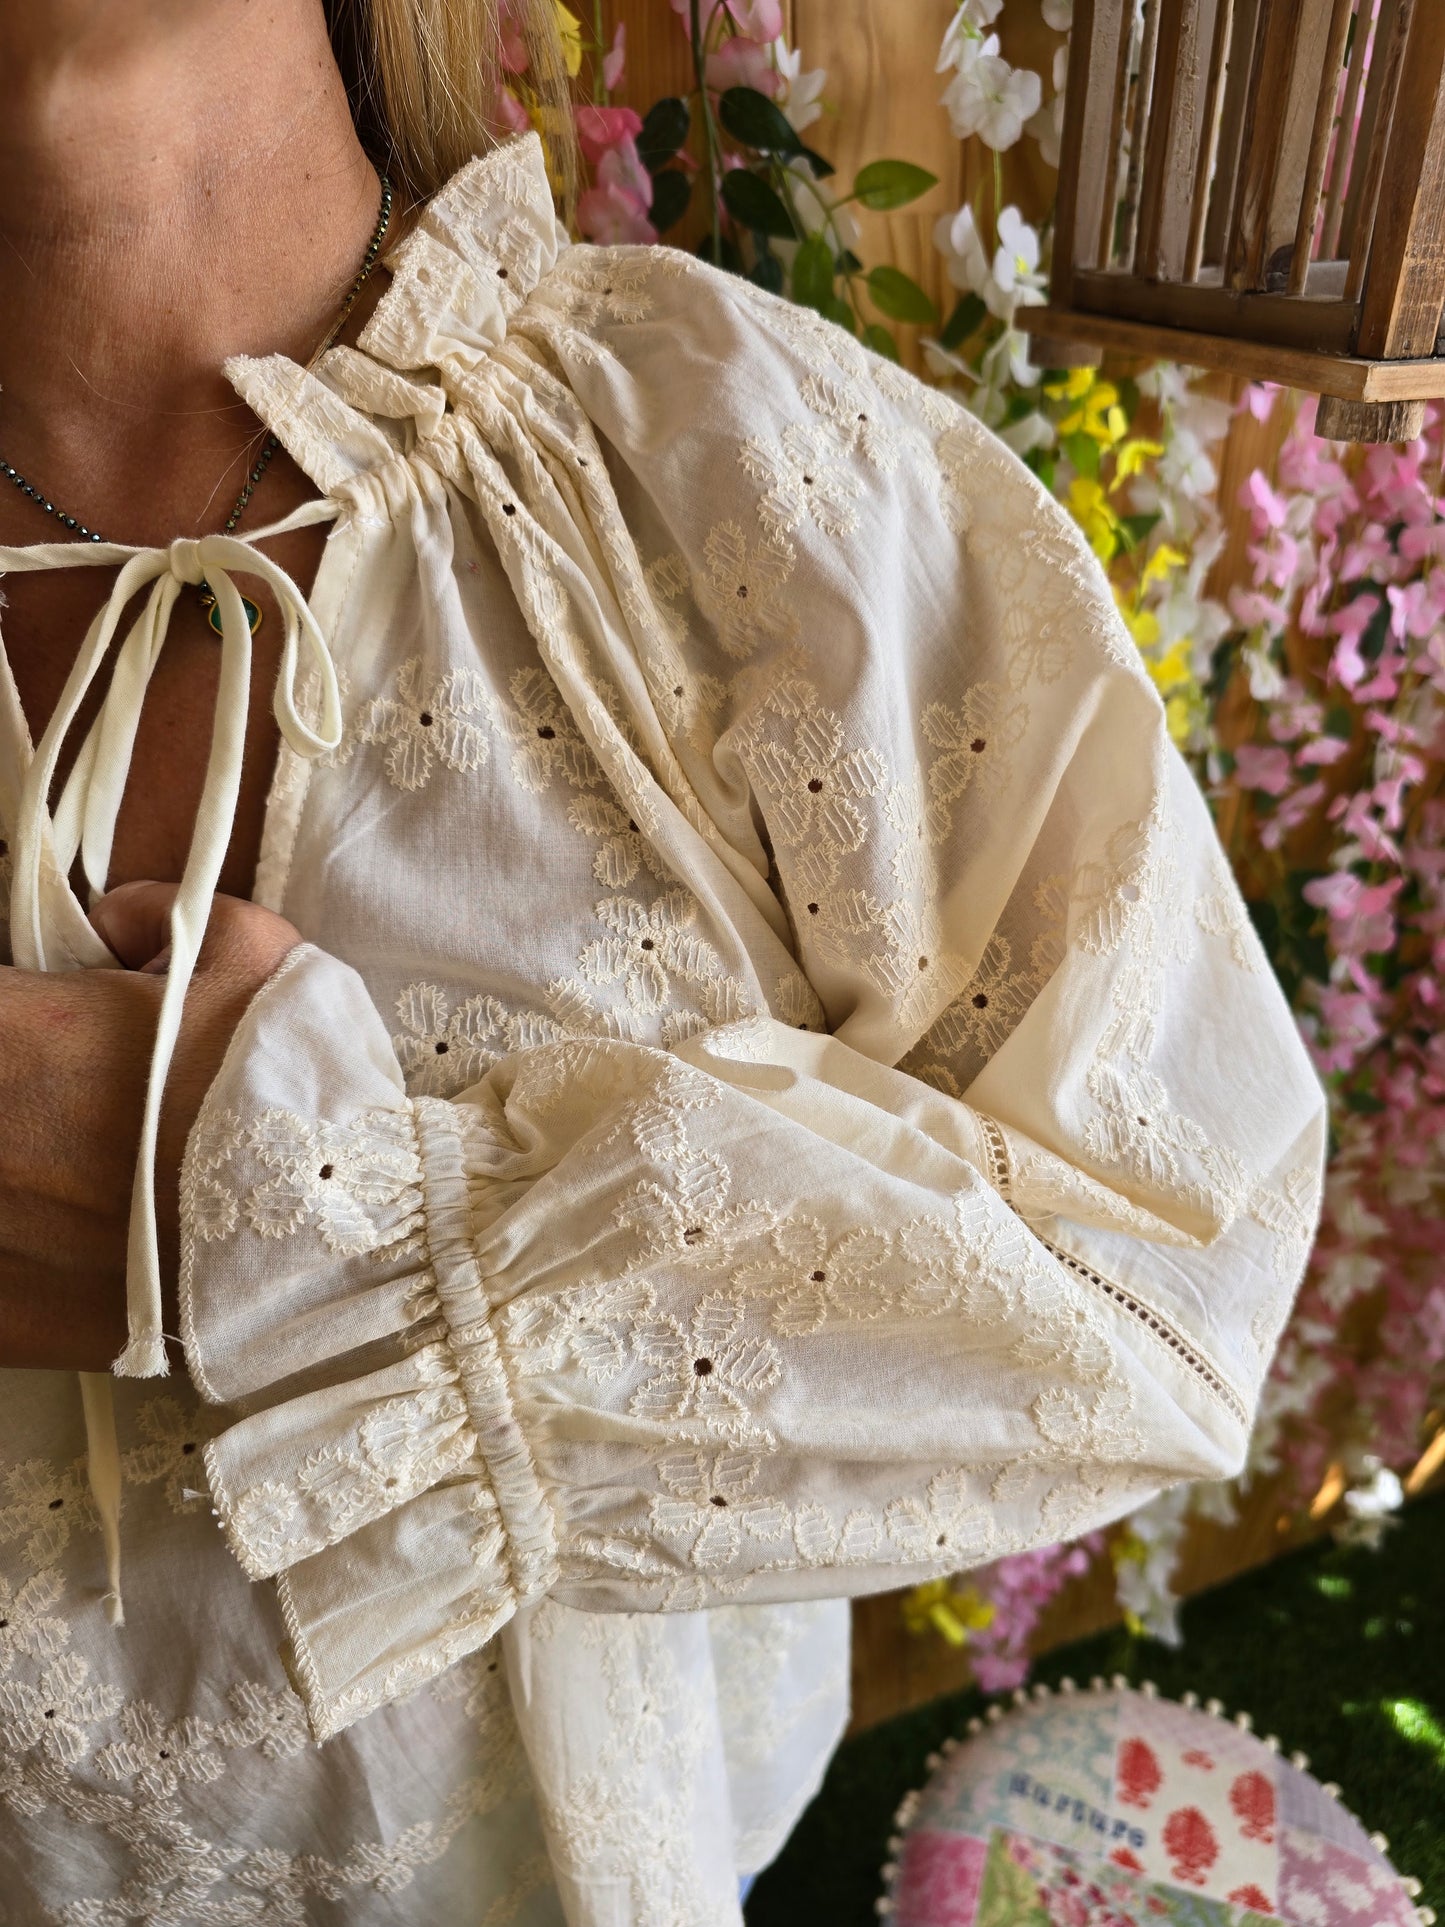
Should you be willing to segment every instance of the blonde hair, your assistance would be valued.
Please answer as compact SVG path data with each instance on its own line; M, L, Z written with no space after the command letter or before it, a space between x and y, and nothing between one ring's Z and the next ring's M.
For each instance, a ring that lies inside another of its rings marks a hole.
M529 59L525 80L529 106L542 130L555 189L569 210L574 197L577 166L568 77L554 0L327 0L328 27L361 138L376 161L387 166L404 198L429 199L465 162L495 143L498 136L495 103L501 83L501 5L525 38Z

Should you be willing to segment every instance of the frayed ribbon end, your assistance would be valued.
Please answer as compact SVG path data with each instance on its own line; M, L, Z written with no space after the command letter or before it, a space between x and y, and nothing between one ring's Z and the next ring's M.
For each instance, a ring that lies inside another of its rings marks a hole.
M169 1375L170 1367L163 1336L158 1333L147 1336L138 1335L131 1338L112 1365L111 1371L117 1378L151 1378Z

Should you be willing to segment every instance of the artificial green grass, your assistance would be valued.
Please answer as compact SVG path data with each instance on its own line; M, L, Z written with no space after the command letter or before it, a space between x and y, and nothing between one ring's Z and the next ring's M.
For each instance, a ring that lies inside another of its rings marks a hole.
M1397 1868L1422 1880L1422 1899L1445 1917L1445 1492L1412 1502L1377 1551L1323 1541L1195 1598L1183 1610L1184 1645L1178 1651L1116 1630L1055 1651L1039 1662L1033 1677L1049 1682L1121 1673L1134 1685L1152 1678L1162 1694L1177 1699L1187 1690L1253 1716L1256 1732L1277 1734L1285 1751L1303 1750L1317 1778L1340 1784L1343 1801L1370 1830L1385 1833ZM779 1860L759 1878L745 1910L749 1927L876 1927L875 1905L897 1802L928 1777L925 1757L986 1704L976 1691L943 1698L846 1742Z

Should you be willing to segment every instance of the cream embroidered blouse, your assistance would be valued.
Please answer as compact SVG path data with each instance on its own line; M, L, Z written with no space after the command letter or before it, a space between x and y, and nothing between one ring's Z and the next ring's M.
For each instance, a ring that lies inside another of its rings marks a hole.
M0 1886L16 1922L735 1923L737 1877L773 1854L836 1741L846 1700L846 1595L951 1571L1099 1525L1172 1481L1232 1473L1313 1230L1324 1134L1322 1098L1190 778L1088 547L1024 468L968 416L821 320L669 250L570 248L556 226L538 144L525 137L462 170L393 258L394 280L360 341L307 374L281 358L237 362L232 382L314 480L336 520L310 604L320 636L272 789L258 892L307 937L248 1012L192 1137L183 1178L185 1352L207 1419L177 1390L119 1381L128 1626L112 1631L70 1380L8 1374L0 1538ZM185 543L145 565L166 583L200 566ZM12 733L3 797L20 797L30 749ZM340 730L324 726L334 663Z

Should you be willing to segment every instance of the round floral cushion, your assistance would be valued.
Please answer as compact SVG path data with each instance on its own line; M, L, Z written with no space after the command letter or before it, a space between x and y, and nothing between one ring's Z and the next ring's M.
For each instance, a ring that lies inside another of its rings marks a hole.
M899 1927L1261 1927L1280 1920L1298 1927L1419 1927L1435 1916L1414 1902L1420 1886L1394 1871L1382 1835L1370 1836L1338 1802L1338 1789L1312 1779L1302 1754L1284 1760L1275 1741L1254 1737L1246 1714L1228 1722L1217 1702L1178 1704L1116 1682L1015 1697L1015 1711L990 1708L989 1722L971 1721L969 1739L947 1745L926 1788L904 1800L879 1912Z

